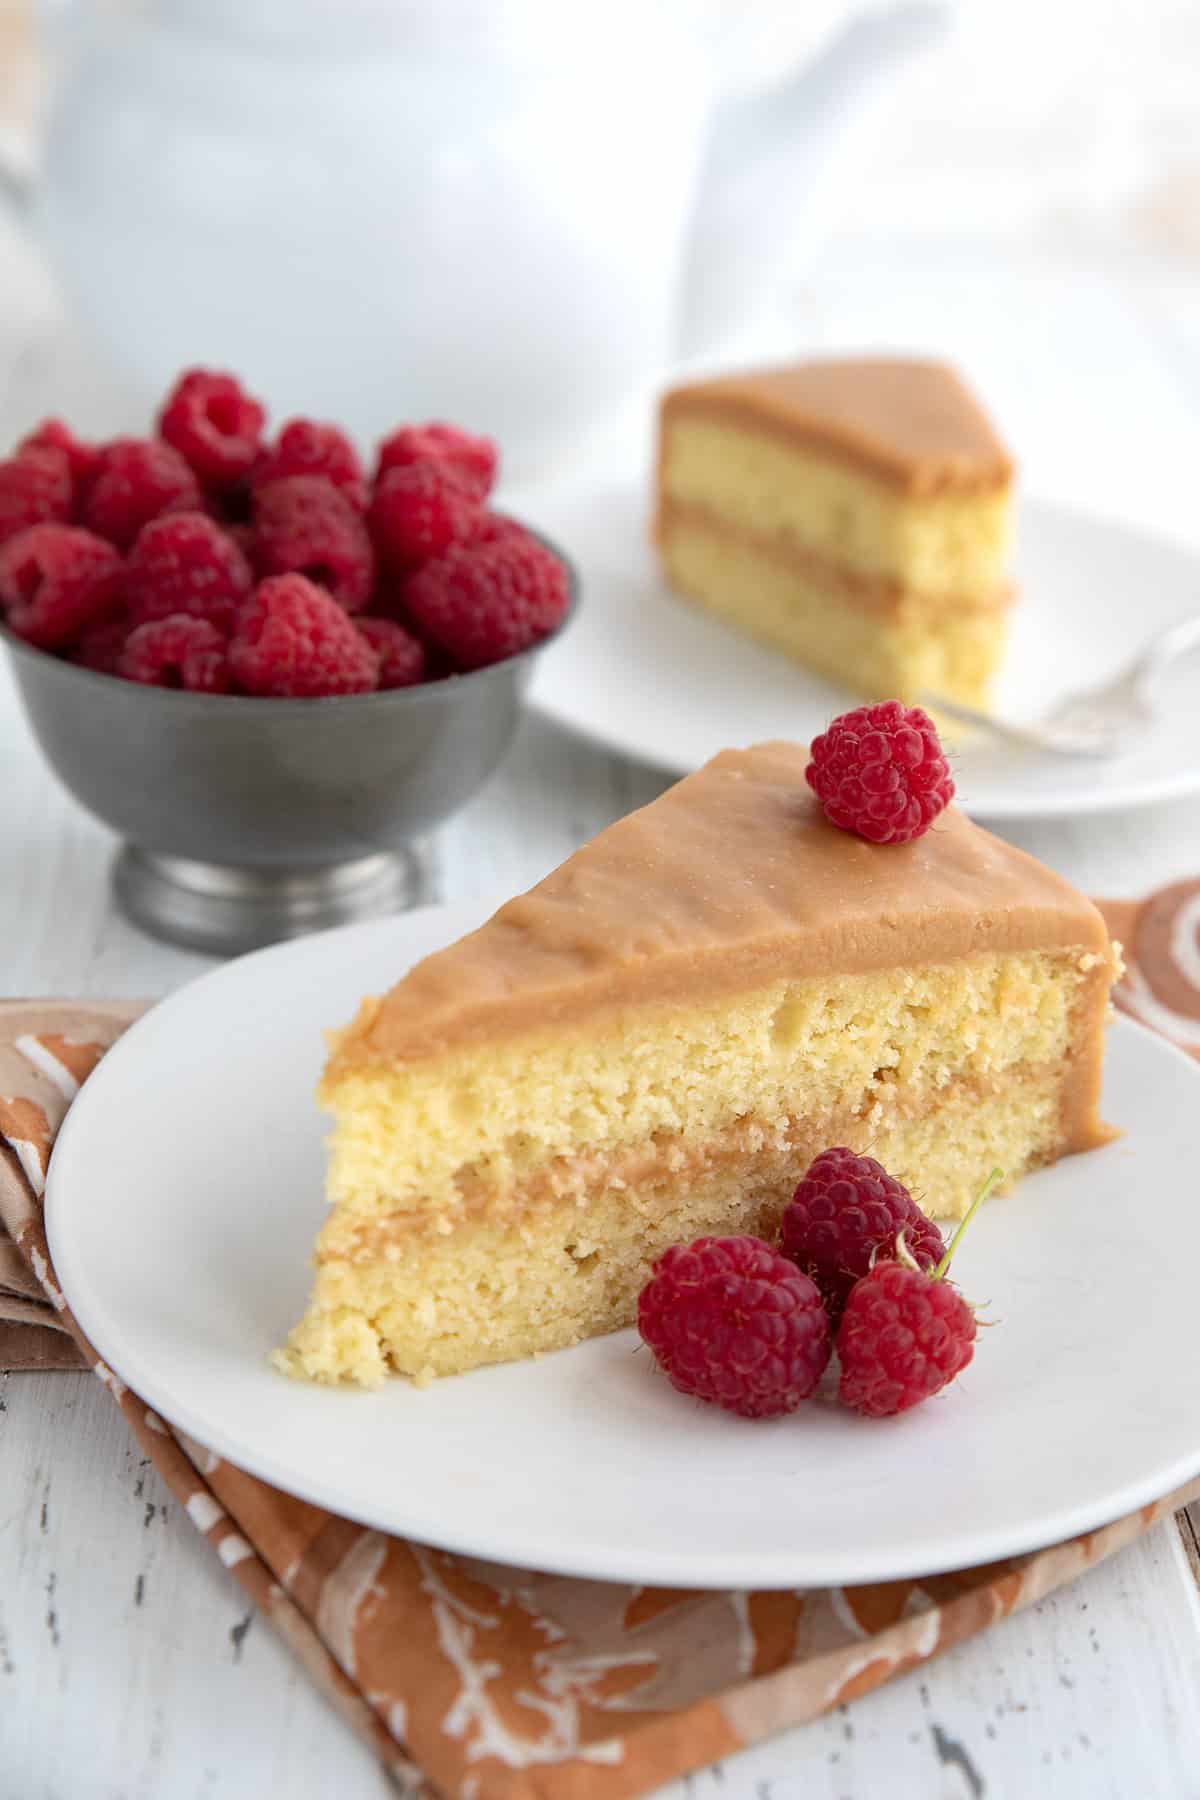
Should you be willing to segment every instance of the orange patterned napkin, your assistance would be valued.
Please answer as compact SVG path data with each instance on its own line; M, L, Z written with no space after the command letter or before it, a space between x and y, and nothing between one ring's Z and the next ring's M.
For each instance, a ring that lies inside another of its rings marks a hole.
M1118 1007L1200 1060L1200 877L1163 886L1141 901L1097 901L1113 938L1121 944L1126 965L1124 977L1113 993Z
M51 1143L79 1087L111 1042L142 1009L137 1003L106 1004L98 1015L77 1002L0 1002L0 1159L0 1169L14 1177L21 1175L38 1198L42 1194ZM83 1359L72 1335L48 1299L38 1273L4 1229L4 1215L0 1207L0 1369L78 1369Z
M21 1366L26 1333L68 1344L109 1389L141 1444L213 1550L292 1648L334 1706L371 1746L404 1792L476 1800L625 1800L870 1690L1063 1585L1199 1495L1200 1481L1108 1526L1047 1550L983 1568L858 1588L714 1593L653 1589L556 1577L453 1555L361 1527L267 1486L168 1426L110 1371L82 1335L55 1280L42 1225L40 1197L52 1142L75 1090L138 1009L127 1006L11 1002L0 1006L0 1216L12 1241L0 1244L0 1366ZM1200 1054L1200 981L1195 981L1199 880L1156 896L1140 907L1116 903L1104 909L1132 964L1118 1001Z

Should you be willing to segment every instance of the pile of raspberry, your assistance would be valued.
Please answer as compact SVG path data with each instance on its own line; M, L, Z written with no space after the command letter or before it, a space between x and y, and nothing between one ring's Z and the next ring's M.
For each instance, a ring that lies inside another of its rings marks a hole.
M638 1323L641 1335L674 1388L747 1418L769 1418L792 1412L815 1391L835 1353L839 1364L837 1399L863 1416L881 1418L907 1411L943 1389L971 1361L976 1334L975 1313L945 1273L961 1229L947 1252L939 1231L908 1190L873 1158L834 1146L814 1159L783 1214L777 1244L751 1236L709 1237L665 1251L639 1296ZM981 1189L963 1227L989 1191L999 1172Z
M400 426L381 443L370 478L349 438L335 425L295 418L268 441L265 408L231 375L194 368L179 378L158 414L156 436L86 444L58 419L44 422L0 466L0 617L13 634L60 658L134 682L199 692L278 697L346 695L405 687L494 664L529 648L553 631L565 615L569 593L564 565L520 525L488 507L499 459L494 442L443 423Z

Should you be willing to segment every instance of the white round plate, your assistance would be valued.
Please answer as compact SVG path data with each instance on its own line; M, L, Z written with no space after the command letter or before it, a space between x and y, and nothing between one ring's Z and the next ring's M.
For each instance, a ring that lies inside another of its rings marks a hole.
M720 749L778 737L807 741L858 698L752 642L673 594L661 577L649 544L645 483L631 479L540 492L523 500L523 514L569 551L581 572L584 603L571 630L540 659L530 697L543 714L601 744L674 773L688 773ZM1157 631L1200 609L1200 559L1172 543L1047 503L1029 500L1020 507L1017 573L1020 591L1010 648L997 692L997 711L1014 719L1035 720L1069 693L1109 677ZM992 819L1070 815L1142 804L1200 789L1200 659L1163 680L1161 720L1141 748L1104 763L1028 753L979 739L952 744L960 800L975 816Z
M57 1274L86 1332L116 1372L162 1414L222 1455L279 1487L367 1524L487 1558L577 1575L668 1585L781 1587L871 1581L984 1562L1084 1531L1158 1496L1200 1471L1200 1377L1193 1292L1200 1237L1193 1179L1200 1068L1137 1026L1119 1019L1112 1033L1105 1111L1127 1131L1119 1143L1037 1175L976 1218L955 1265L963 1289L997 1324L982 1333L974 1363L944 1396L895 1421L867 1422L824 1401L769 1424L745 1422L675 1394L630 1330L534 1361L477 1371L418 1391L398 1380L371 1394L289 1382L267 1363L306 1301L310 1244L322 1217L322 1120L311 1098L322 1057L321 1028L346 1020L359 998L481 919L479 909L430 910L344 929L260 952L206 975L157 1006L110 1051L73 1106L51 1162L46 1213Z

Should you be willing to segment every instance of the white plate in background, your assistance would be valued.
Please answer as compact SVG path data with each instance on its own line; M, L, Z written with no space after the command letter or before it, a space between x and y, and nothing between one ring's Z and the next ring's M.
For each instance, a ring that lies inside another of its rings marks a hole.
M722 748L780 737L806 741L859 698L765 649L674 595L661 577L648 539L646 485L634 479L590 482L524 496L521 513L570 553L581 573L583 603L572 629L540 658L530 698L543 713L598 743L673 773L689 773ZM1072 690L1110 676L1155 632L1200 609L1200 558L1168 541L1044 502L1026 499L1020 506L1017 578L1020 588L1009 652L997 692L998 712L1033 720ZM1163 683L1162 722L1141 748L1105 763L1027 753L982 740L952 746L960 801L980 819L1062 816L1142 804L1200 790L1200 654Z

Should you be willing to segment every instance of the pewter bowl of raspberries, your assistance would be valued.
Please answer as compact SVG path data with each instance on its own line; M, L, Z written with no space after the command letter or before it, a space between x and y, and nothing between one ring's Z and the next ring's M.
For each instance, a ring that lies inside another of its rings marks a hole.
M150 932L199 948L225 953L400 906L410 899L421 838L472 797L509 748L537 650L564 626L576 600L569 562L543 538L489 506L498 460L494 443L446 424L401 425L381 443L370 470L337 426L295 418L269 437L264 410L233 376L195 368L181 377L161 407L153 436L85 445L60 420L46 421L0 463L0 626L27 713L48 761L78 800L124 839L113 877L125 911Z

